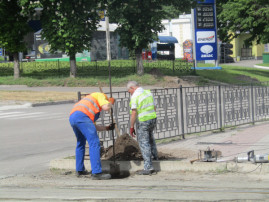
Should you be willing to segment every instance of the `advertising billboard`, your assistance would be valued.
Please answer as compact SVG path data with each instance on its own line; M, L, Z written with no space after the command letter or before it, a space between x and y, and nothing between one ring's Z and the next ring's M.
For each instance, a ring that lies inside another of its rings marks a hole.
M34 36L35 49L36 59L49 58L58 58L62 57L62 53L61 52L55 53L51 53L50 50L50 46L47 41L42 38L40 30L39 32L36 32Z
M183 59L187 60L189 62L193 62L193 42L191 40L187 40L183 42L183 54L184 58Z

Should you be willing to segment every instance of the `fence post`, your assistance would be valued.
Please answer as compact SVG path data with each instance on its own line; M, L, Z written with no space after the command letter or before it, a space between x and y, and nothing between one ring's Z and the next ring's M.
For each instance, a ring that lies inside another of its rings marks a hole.
M20 64L19 68L20 72L21 75L23 72L23 62L18 63ZM13 62L13 64L14 64L14 63Z
M196 64L195 66L196 62L195 64L195 58L193 61L193 66L194 70L193 68L193 74L196 75Z
M77 94L78 96L78 101L81 100L81 92L79 90Z
M220 129L223 127L222 122L222 105L221 98L222 100L221 91L221 85L219 85L219 115L220 125Z
M97 60L95 60L95 63L96 73L97 75Z
M58 70L58 74L60 78L60 72L59 59L57 61Z
M251 82L251 96L252 110L252 119L253 125L255 122L254 109L254 94L253 89L253 85Z
M134 60L134 73L136 73L136 60Z
M181 114L181 118L182 132L182 138L185 139L185 135L183 134L185 134L184 127L184 117L183 108L184 110L183 103L183 89L181 84L180 87L180 100Z
M174 72L174 67L175 63L174 65L175 60L173 60L173 74Z

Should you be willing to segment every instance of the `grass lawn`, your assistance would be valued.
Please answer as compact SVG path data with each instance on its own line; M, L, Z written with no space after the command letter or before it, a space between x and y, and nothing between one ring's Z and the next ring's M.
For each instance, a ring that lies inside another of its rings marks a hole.
M261 82L269 82L269 70L265 69L252 68L248 67L244 67L221 64L222 70L196 70L196 74L191 76L199 76L199 79L195 79L196 81L199 80L197 85L204 85L209 83L212 81L230 84L247 84ZM92 72L92 76L84 77L71 78L67 76L60 76L39 78L37 77L30 77L25 76L18 79L14 79L13 76L0 76L0 85L16 85L39 86L65 86L69 87L96 86L99 84L103 86L109 86L109 79L108 72L98 73ZM172 70L166 67L168 71L158 72L153 72L149 71L142 76L139 76L134 73L130 72L128 74L122 75L120 73L115 73L112 76L112 86L125 86L128 81L132 80L136 80L142 85L157 85L164 86L163 84L167 81L163 78L168 75L170 76L179 77L185 76L187 74L176 70L175 74L171 74ZM198 66L215 66L212 64L202 64L198 63ZM262 64L263 67L269 64ZM124 69L124 66L120 68Z
M196 74L200 76L204 79L207 79L225 83L230 84L244 84L254 82L269 82L269 70L263 69L253 68L247 67L243 67L227 65L221 64L222 70L198 70L197 69Z
M197 85L207 85L212 81L230 84L249 84L255 82L266 82L269 86L269 70L263 69L234 66L221 64L222 70L196 70L196 75L192 75L191 79L196 76L195 82L198 81ZM56 86L79 87L83 87L98 86L99 84L102 86L109 86L109 79L108 75L98 76L94 75L89 77L80 77L76 78L62 77L51 77L39 79L38 78L24 77L18 79L14 79L13 76L0 76L0 85L26 85L30 87L37 86ZM5 101L11 100L28 101L33 103L40 102L66 100L71 100L76 99L76 93L67 93L61 94L57 92L48 92L42 93L24 92L24 93L0 91L0 100ZM168 75L162 74L144 74L142 77L135 74L129 74L125 76L112 76L112 86L125 86L128 81L132 80L136 80L143 86L148 85L163 86L168 82L165 77ZM184 76L182 75L179 74L171 76L167 76L173 78ZM212 64L197 64L200 66L209 66Z

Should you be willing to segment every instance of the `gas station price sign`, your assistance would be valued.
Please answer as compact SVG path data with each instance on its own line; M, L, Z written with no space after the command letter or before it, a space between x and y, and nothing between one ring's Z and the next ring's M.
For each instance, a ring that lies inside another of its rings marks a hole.
M194 7L193 14L194 21L195 27L194 25L195 30L194 34L195 44L195 60L199 61L200 60L217 60L218 58L217 42L216 21L216 7L215 0L205 0L201 2L199 0L195 9Z
M214 10L214 6L211 4L201 4L196 7L196 28L199 29L210 29L215 28L215 21Z

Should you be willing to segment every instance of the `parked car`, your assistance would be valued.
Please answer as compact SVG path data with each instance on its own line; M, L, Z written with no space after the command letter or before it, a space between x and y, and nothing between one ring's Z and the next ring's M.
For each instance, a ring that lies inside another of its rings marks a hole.
M26 58L21 61L24 61L28 62L35 61L35 51L31 51L31 53L26 55L25 57Z

